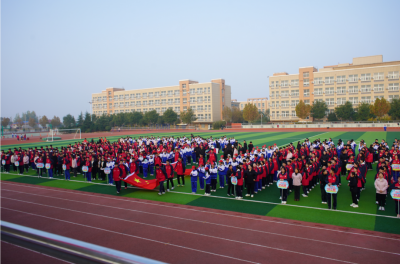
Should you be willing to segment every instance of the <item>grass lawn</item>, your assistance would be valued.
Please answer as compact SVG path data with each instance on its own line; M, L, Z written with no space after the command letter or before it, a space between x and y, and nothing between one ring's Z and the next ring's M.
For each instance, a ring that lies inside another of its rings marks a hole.
M191 194L190 179L186 176L186 185L182 187L176 187L173 191L161 196L157 195L157 190L150 191L133 188L123 189L120 196L196 206L239 212L298 220L303 221L386 232L400 234L398 226L400 220L395 217L394 201L388 196L386 211L379 211L375 201L375 193L374 182L375 170L368 172L367 177L366 190L361 193L360 208L353 208L348 205L352 204L350 191L343 176L342 185L338 194L338 205L336 211L328 210L327 206L321 203L319 185L311 191L308 198L301 197L300 202L294 202L294 194L289 194L288 199L288 204L284 205L280 204L279 191L275 185L262 190L251 199L236 200L226 195L227 189L219 189L209 197L202 196L204 192L198 190L196 195ZM283 146L291 142L303 141L306 137L312 140L318 138L325 139L332 138L336 144L338 139L345 141L352 139L359 141L363 138L368 144L377 139L385 139L391 144L399 133L391 132L260 132L239 132L217 132L213 133L200 133L195 134L205 137L219 137L225 135L229 137L234 137L240 142L245 140L257 146L277 144L279 146ZM92 183L85 182L82 174L68 182L63 180L63 176L57 176L53 179L35 177L36 171L31 171L23 176L16 175L18 173L1 174L1 181L17 182L90 192L107 194L117 196L114 186L106 185L106 182L96 181ZM49 145L47 142L5 146L7 149L21 146L25 148L30 147L37 147ZM190 133L166 133L151 133L156 136L169 135L178 136L185 135L189 137ZM52 142L53 147L60 147L69 144L65 142ZM111 142L120 137L107 137ZM132 135L136 138L141 135Z

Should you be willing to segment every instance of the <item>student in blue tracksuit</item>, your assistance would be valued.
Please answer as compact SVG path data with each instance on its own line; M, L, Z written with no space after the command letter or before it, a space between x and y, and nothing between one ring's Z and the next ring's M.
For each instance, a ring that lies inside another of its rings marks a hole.
M212 163L209 170L211 177L211 190L212 192L216 192L217 178L218 177L217 173L218 171L214 164L215 163Z
M148 159L144 159L143 163L142 161L143 171L143 178L147 178L148 175L149 163L147 160Z
M191 180L192 193L195 194L197 191L197 179L199 175L199 173L196 169L195 166L192 166L192 170L190 174Z
M112 173L115 166L115 164L109 157L108 160L106 164L106 168L109 168L110 169L110 173L108 175L108 183L109 185L113 185L113 173Z
M196 164L196 152L194 150L194 145L191 149L191 153L192 163L195 164Z
M206 182L205 194L206 196L210 196L211 195L210 191L211 183L211 176L209 172L209 168L207 167L205 167L205 173L203 178Z
M218 172L219 178L220 188L224 188L225 179L226 173L226 166L224 164L223 160L221 160L219 161Z
M199 180L200 186L200 190L204 190L205 181L204 180L205 175L206 171L204 166L202 165L203 166L199 166L197 170L198 170L199 174Z

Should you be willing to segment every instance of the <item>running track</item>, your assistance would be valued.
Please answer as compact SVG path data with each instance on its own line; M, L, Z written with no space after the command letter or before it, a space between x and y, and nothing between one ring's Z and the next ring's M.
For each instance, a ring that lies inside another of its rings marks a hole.
M91 193L3 181L1 189L2 220L57 234L154 259L170 263L330 263L400 263L400 254L399 248L400 236L376 232L317 224L196 207ZM40 254L8 244L1 243L12 250L2 250L2 259L10 263L21 263L19 258L11 256L21 253L31 255L29 263L61 263Z

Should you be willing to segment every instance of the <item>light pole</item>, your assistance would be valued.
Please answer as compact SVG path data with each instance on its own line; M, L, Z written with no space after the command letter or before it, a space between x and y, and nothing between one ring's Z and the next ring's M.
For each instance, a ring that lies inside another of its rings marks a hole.
M91 107L91 121L92 123L92 118L93 112L92 103L94 102L91 101L89 102L87 102L91 105L90 109Z

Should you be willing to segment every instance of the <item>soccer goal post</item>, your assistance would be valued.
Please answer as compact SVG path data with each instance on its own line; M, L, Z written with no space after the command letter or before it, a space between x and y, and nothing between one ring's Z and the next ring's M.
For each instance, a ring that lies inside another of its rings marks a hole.
M56 140L64 140L81 139L81 130L80 128L76 128L74 129L51 129L47 138L46 141L51 142L55 141Z

